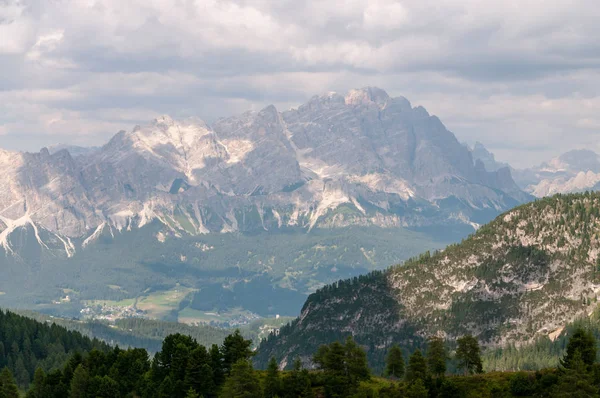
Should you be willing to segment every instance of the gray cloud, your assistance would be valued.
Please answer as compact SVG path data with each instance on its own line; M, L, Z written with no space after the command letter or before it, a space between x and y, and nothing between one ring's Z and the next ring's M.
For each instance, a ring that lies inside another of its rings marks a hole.
M331 90L344 91L358 86L377 85L394 95L403 95L438 116L462 141L482 141L501 158L520 166L537 163L570 148L587 147L600 150L595 138L600 128L600 47L596 0L507 0L503 1L453 0L422 1L412 0L276 0L0 0L0 103L0 147L32 150L55 141L68 141L79 144L101 144L117 131L166 113L175 117L198 116L208 121L249 109L258 109L273 102L280 110L304 102L312 95Z

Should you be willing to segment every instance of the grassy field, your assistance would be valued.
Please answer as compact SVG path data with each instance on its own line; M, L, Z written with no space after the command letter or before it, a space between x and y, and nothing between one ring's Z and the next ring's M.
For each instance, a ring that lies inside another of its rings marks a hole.
M150 293L150 294L138 297L136 306L137 308L146 312L150 318L161 319L165 317L169 313L174 310L178 309L179 305L185 298L189 294L196 290L182 286L178 286L170 290Z
M126 307L133 306L135 303L136 299L134 298L127 298L129 299L124 299L119 301L109 300L87 300L83 302L88 306L105 306L122 307Z

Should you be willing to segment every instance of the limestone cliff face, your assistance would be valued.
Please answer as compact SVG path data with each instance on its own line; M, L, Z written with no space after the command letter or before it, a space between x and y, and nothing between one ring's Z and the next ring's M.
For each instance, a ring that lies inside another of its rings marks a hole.
M477 226L530 197L517 188L507 170L489 171L474 162L471 154L441 122L421 107L413 107L404 97L392 98L380 88L363 88L343 95L334 93L314 97L300 107L281 113L274 106L218 121L210 126L197 119L176 121L164 116L143 127L137 126L130 132L120 132L102 148L86 151L78 149L76 159L66 149L41 152L37 154L0 152L0 181L5 188L0 194L0 228L8 234L6 225L29 221L59 237L89 241L100 228L133 229L158 221L174 234L200 234L212 232L271 230L293 226L307 229L370 225L385 227L412 226L433 226L462 223Z

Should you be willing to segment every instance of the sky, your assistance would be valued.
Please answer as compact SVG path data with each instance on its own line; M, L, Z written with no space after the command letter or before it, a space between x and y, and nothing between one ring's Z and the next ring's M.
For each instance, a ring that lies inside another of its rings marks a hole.
M101 145L119 130L127 130L165 113L175 118L195 116L208 121L273 104L281 111L301 104L315 94L377 85L393 96L402 95L436 115L463 143L481 142L500 159L520 168L538 164L570 149L587 148L600 152L600 2L594 0L131 0L0 0L0 148L32 151L58 142L79 145Z

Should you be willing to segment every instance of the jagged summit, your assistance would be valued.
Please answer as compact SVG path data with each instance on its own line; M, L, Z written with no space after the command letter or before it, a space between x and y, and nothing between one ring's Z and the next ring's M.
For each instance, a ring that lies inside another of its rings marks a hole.
M386 91L376 87L366 87L364 88L351 90L346 94L345 99L345 103L348 105L363 105L371 103L382 104L389 100L390 98Z
M140 227L153 218L179 233L189 234L289 227L312 228L364 225L421 227L454 224L479 225L499 212L528 199L516 186L508 173L484 170L476 166L469 152L441 122L421 107L414 107L403 97L391 98L385 91L375 87L350 90L345 96L333 93L314 97L301 107L281 113L272 105L261 110L218 120L209 126L199 119L176 120L166 115L157 118L148 124L117 134L105 146L73 159L52 151L42 154L3 154L0 161L3 171L1 179L9 189L0 196L0 215L14 221L25 215L22 204L27 201L33 222L65 237L85 239L104 223L116 229Z

